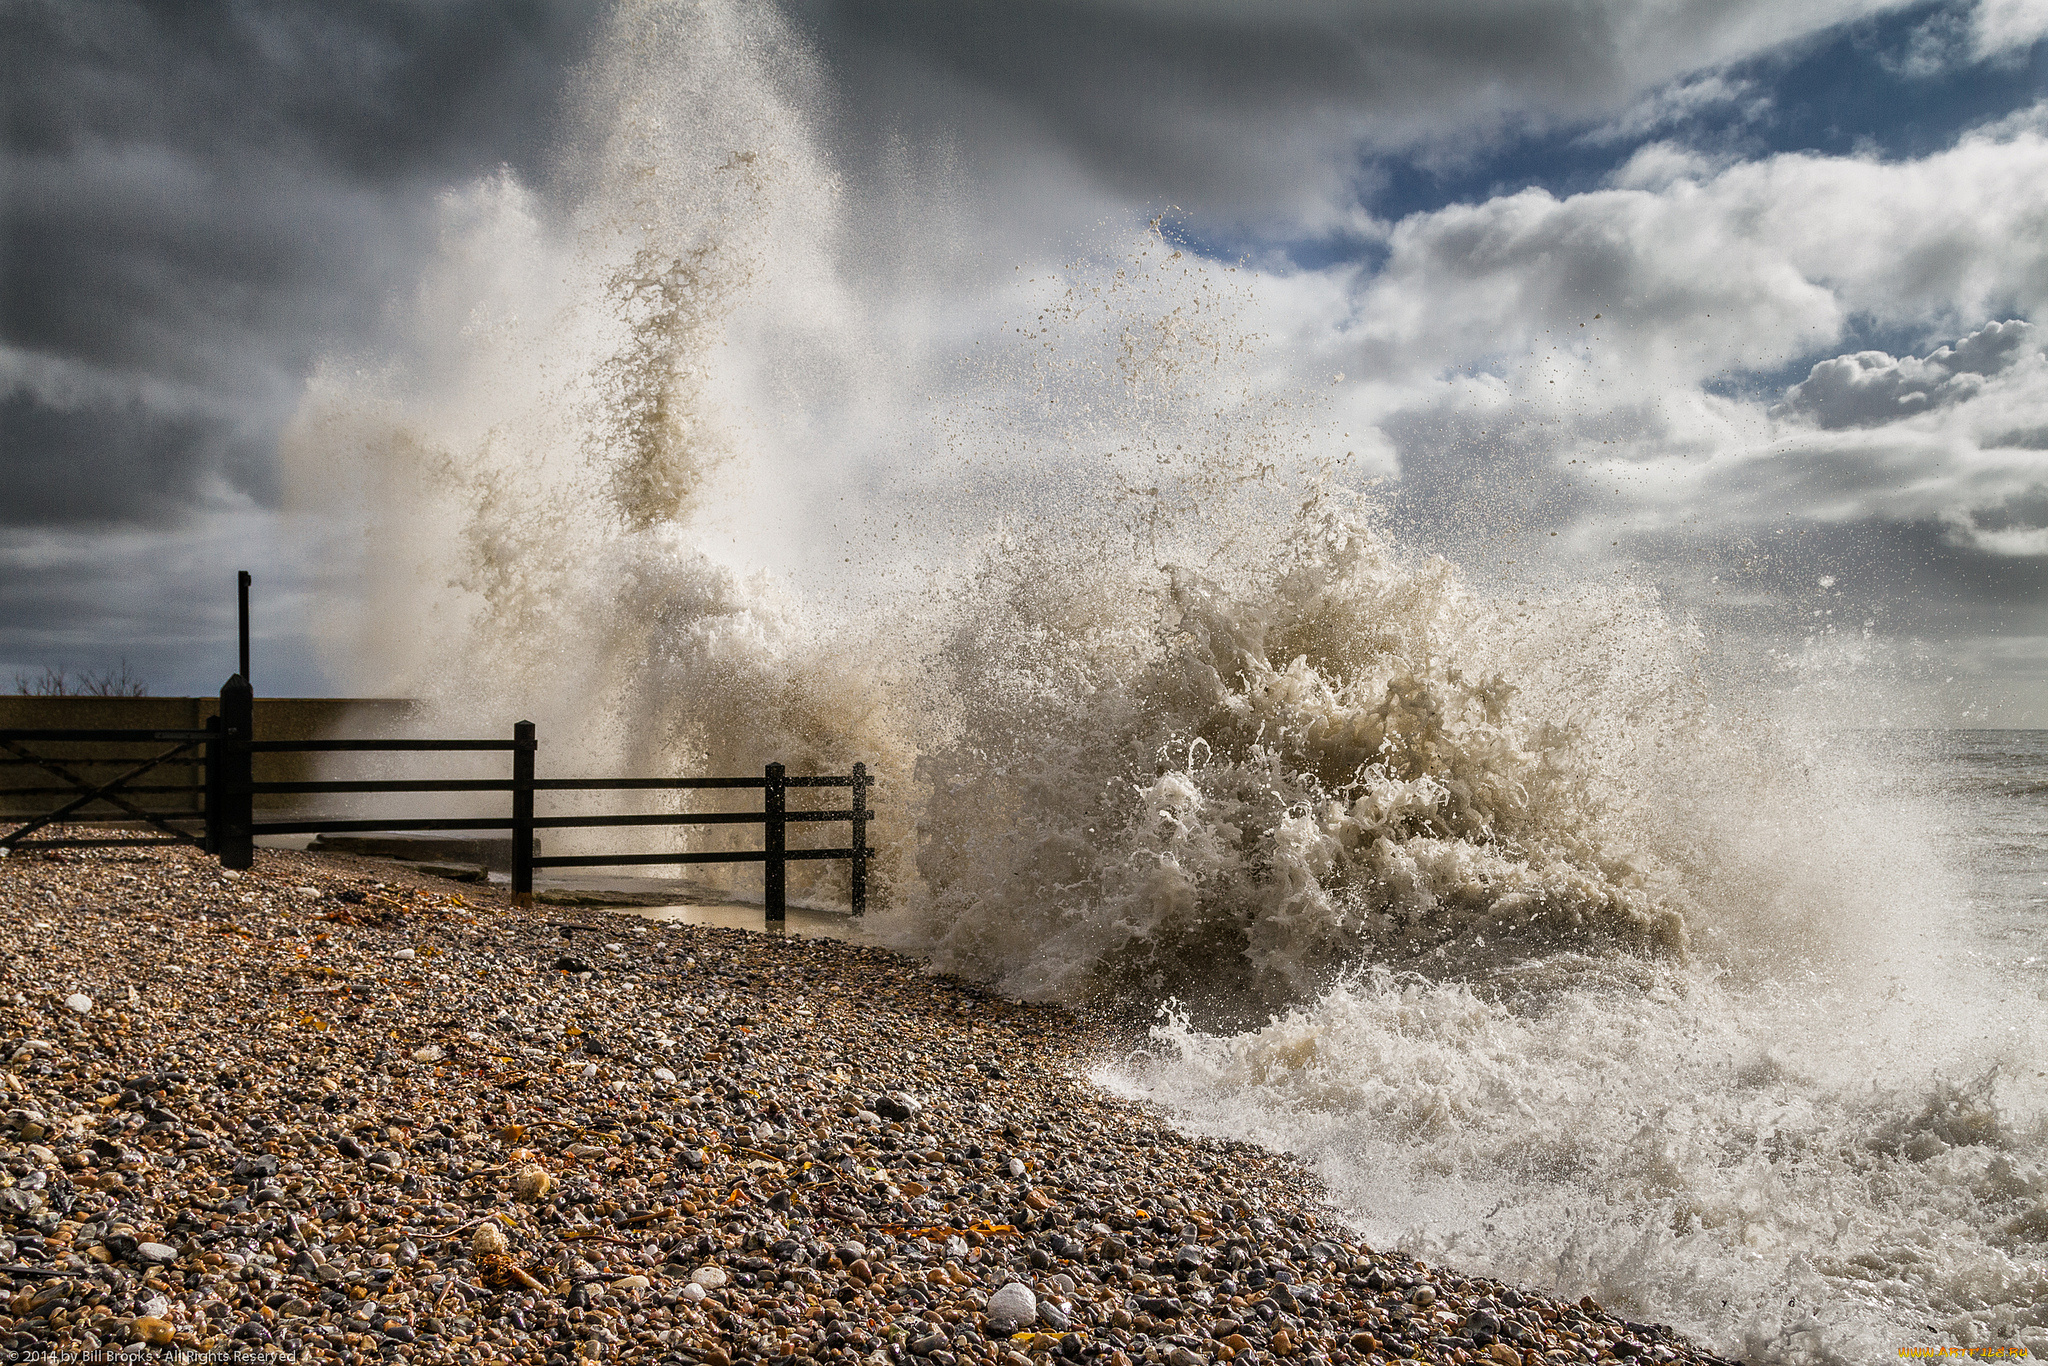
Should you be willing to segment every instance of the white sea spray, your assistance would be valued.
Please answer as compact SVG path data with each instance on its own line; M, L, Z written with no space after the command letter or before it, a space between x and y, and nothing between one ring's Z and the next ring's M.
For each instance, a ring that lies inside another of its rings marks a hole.
M1174 1001L1150 1052L1102 1074L1195 1125L1302 1151L1368 1237L1676 1323L1757 1361L1862 1362L1919 1343L2047 1342L2048 1187L2038 994L2004 974L1949 867L1962 819L1930 797L1912 764L1853 743L1868 678L1854 658L1814 655L1766 691L1728 678L1712 641L1629 582L1499 584L1392 536L1312 394L1267 372L1248 278L1141 232L1003 296L1017 325L958 369L894 367L883 318L855 285L879 237L854 235L804 45L765 9L651 1L620 6L582 82L557 184L497 177L448 195L443 259L397 316L391 356L334 357L312 385L289 450L298 501L359 511L361 540L334 555L333 647L359 689L429 698L426 731L501 734L519 716L539 722L544 774L877 768L878 936L1022 996ZM854 455L901 443L930 455L917 517L849 532L805 501L828 480L810 410L822 394L860 419L832 432ZM788 541L828 545L847 582L763 570ZM796 890L831 904L840 872L812 864ZM748 842L752 831L713 828L676 844ZM596 833L552 848L616 847Z
M964 699L955 734L924 751L920 772L935 789L921 828L918 869L926 890L917 933L945 966L992 978L1021 993L1069 997L1102 988L1298 1000L1361 962L1409 959L1472 939L1532 951L1558 942L1683 955L1686 925L1654 859L1626 855L1626 829L1609 812L1626 770L1598 764L1571 712L1519 706L1510 677L1516 633L1440 559L1408 564L1371 533L1337 491L1314 493L1271 567L1234 588L1176 569L1116 585L1015 551L980 577L942 658ZM1632 616L1645 633L1670 635L1647 603Z

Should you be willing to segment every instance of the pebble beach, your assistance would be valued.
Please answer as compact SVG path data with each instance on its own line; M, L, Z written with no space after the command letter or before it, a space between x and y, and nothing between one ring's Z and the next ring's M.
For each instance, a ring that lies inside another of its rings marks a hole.
M1177 1366L1426 1362L1717 1362L1671 1330L1363 1245L1323 1203L1309 1172L1287 1155L1175 1133L1159 1115L1090 1084L1089 1067L1132 1041L1113 1026L924 973L915 959L858 944L668 923L593 908L513 907L503 892L364 857L266 850L239 876L190 849L33 850L0 860L0 1297L0 1362L54 1359L57 1353L318 1362L811 1362L869 1366Z

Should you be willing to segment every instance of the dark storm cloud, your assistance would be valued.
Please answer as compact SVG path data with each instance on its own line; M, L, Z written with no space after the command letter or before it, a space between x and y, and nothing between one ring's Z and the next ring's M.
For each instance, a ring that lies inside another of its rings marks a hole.
M1884 4L1838 3L1787 13L1783 7L1737 2L1675 9L1613 0L1383 0L1378 3L1282 0L1259 4L1023 0L997 5L959 5L936 0L791 0L790 7L815 36L860 117L851 126L878 137L947 129L978 159L1008 160L1038 141L1060 146L1116 192L1144 199L1170 195L1189 207L1275 220L1326 210L1366 176L1359 150L1423 146L1449 156L1508 111L1524 130L1548 120L1576 121L1609 114L1664 80L1756 52Z
M258 573L253 595L255 676L268 695L316 694L325 690L312 637L320 630L320 606L292 582L304 582L307 540L260 511L197 518L193 524L159 531L135 527L64 530L0 527L0 690L12 690L17 676L36 678L46 667L81 673L127 670L159 696L212 694L236 665L236 600L233 567L251 565Z
M85 522L154 522L174 519L202 491L196 485L203 476L215 476L229 488L268 490L271 481L269 432L252 431L239 414L161 409L140 398L93 402L67 410L20 392L0 400L0 449L7 450L4 523L21 527Z
M368 341L392 292L407 288L432 237L434 200L448 184L507 163L530 171L544 158L564 74L587 42L592 5L532 3L187 5L15 4L0 22L10 114L5 155L4 292L0 302L0 521L13 524L175 523L199 504L274 498L274 439L317 355Z
M276 499L270 449L319 355L373 348L388 299L411 286L436 233L435 198L450 185L508 162L530 183L541 180L562 91L607 8L593 0L456 0L452 3L80 4L30 0L0 19L9 102L0 347L0 524L173 522L197 503ZM1083 4L1060 0L965 6L906 0L787 0L832 73L845 137L875 153L900 134L958 136L972 179L985 184L1058 147L1117 196L1187 195L1263 217L1311 217L1348 200L1359 142L1398 143L1515 108L1523 118L1602 109L1671 74L1832 22L1834 7L1786 20L1762 3L1729 3L1673 17L1635 0L1390 0L1377 4ZM1065 213L1059 180L1018 175L1010 191Z
M1623 538L1618 552L1633 562L1651 565L1674 606L1708 622L1785 638L1825 625L1852 631L1870 629L1883 636L1946 640L1986 639L2003 636L2048 638L2048 557L2005 557L1958 543L1947 526L1936 521L1825 523L1786 518L1777 526L1743 535L1677 527Z

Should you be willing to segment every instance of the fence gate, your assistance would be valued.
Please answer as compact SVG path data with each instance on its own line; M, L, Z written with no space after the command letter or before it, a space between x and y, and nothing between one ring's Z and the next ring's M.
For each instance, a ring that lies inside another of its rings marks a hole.
M4 789L10 798L50 799L51 808L0 834L0 849L11 851L38 832L61 823L111 819L137 821L159 833L141 837L91 837L72 835L34 840L40 849L179 844L204 846L203 832L182 828L180 823L205 825L209 813L202 801L208 790L204 783L142 782L167 764L192 765L196 750L220 739L217 727L201 730L0 728L0 765L20 773L28 782ZM169 795L196 799L182 809L167 810L138 803ZM38 782L52 777L59 783Z

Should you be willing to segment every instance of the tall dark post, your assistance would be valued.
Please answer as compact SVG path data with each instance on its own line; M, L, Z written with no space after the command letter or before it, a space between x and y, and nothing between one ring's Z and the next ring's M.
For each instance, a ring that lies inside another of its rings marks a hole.
M520 721L515 726L513 762L512 819L512 888L515 906L529 907L533 904L534 810L535 761L537 748L534 722Z
M249 747L253 739L253 691L244 677L238 673L223 686L219 700L222 755L218 765L219 817L213 824L217 854L224 869L248 869L253 863L253 834L252 756Z
M252 578L248 570L238 571L239 649L239 676L247 683L251 678L250 639L250 613L249 594Z
M217 855L220 851L219 822L223 812L222 789L223 755L222 717L218 713L207 718L205 727L210 737L205 746L205 790L203 798L204 832L202 846L204 852Z
M766 855L764 869L765 916L768 929L780 929L786 924L785 881L785 802L784 765L770 762L765 769L764 802Z
M867 820L866 791L870 781L864 763L855 763L852 772L852 850L850 892L850 909L854 916L864 916L867 896L867 861L866 830Z

